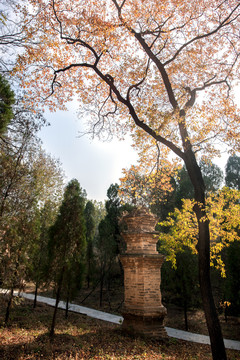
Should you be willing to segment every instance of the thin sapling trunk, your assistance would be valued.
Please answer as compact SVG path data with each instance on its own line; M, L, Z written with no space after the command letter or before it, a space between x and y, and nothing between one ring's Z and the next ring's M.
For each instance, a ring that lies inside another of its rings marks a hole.
M7 306L5 316L4 325L7 326L9 319L10 314L10 310L12 306L13 297L14 289L15 288L11 288L10 295Z

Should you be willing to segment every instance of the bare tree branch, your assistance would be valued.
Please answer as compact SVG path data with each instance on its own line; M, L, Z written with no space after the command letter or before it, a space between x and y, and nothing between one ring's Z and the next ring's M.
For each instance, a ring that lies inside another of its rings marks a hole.
M229 25L231 23L238 17L240 16L238 13L232 20L231 18L234 13L240 6L240 4L238 4L223 21L221 21L219 25L214 29L211 31L201 35L199 35L195 37L188 41L179 48L171 59L167 60L164 64L163 62L163 66L165 66L174 61L181 52L187 47L191 44L201 39L203 39L211 36L218 32L220 29L224 27Z

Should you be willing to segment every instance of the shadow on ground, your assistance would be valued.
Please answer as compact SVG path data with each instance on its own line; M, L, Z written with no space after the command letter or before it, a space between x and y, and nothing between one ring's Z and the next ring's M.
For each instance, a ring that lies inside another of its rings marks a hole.
M124 360L141 359L151 360L156 359L183 360L211 360L211 354L210 346L206 345L195 344L181 340L171 339L167 342L152 341L141 338L133 338L122 333L119 326L78 314L70 313L67 320L64 316L64 311L59 310L57 318L56 331L53 341L49 340L48 331L51 321L53 308L40 303L35 310L32 307L32 302L25 301L13 308L8 328L0 327L0 359L7 360L36 360L40 359L49 360L53 360L108 359L120 359ZM232 350L227 352L229 353L229 359L234 360L240 359L240 353ZM4 318L4 309L0 300L0 323Z

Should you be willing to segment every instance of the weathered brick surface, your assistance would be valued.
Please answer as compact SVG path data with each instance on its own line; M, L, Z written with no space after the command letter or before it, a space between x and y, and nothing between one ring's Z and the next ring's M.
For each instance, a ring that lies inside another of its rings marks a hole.
M126 215L123 220L126 225L128 228L128 232L139 232L137 233L144 232L150 232L154 231L155 226L157 222L157 217L150 213L144 208L139 208Z
M157 252L156 247L157 238L154 230L156 222L156 218L145 209L138 209L126 216L123 220L127 226L127 230L122 234L127 245L127 249L126 253L120 257L124 270L124 288L125 294L123 316L124 317L123 328L133 333L139 333L146 336L161 338L167 336L163 326L163 320L166 314L166 310L161 301L160 282L161 284L161 273L160 269L164 259L162 255Z
M123 330L135 335L141 335L152 338L158 339L162 339L167 338L167 334L165 329L164 328L163 321L164 317L162 316L158 318L156 317L136 316L132 314L128 313L124 313L124 321L122 326Z
M132 233L124 232L122 234L126 243L127 247L127 253L130 254L143 254L141 253L148 254L157 254L156 245L156 240L157 242L156 236L156 232L136 233L138 232Z

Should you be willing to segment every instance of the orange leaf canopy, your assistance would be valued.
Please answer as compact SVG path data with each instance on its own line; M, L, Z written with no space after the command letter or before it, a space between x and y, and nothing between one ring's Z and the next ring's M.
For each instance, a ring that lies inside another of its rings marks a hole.
M239 109L235 104L234 90L239 78L239 65L240 43L239 39L240 17L240 1L204 0L191 1L185 0L118 0L28 0L28 7L20 7L19 11L24 15L24 23L27 27L29 41L25 52L19 56L15 72L22 79L22 85L30 90L33 101L47 105L53 110L57 107L63 108L68 101L77 97L91 130L97 135L102 132L124 134L128 129L134 133L136 145L151 148L155 140L168 147L181 157L185 141L190 140L194 150L216 155L214 140L224 141L236 151L240 150L239 134L240 124ZM183 111L185 115L187 133L184 140L179 132ZM156 139L152 142L149 137L143 135L145 130Z

